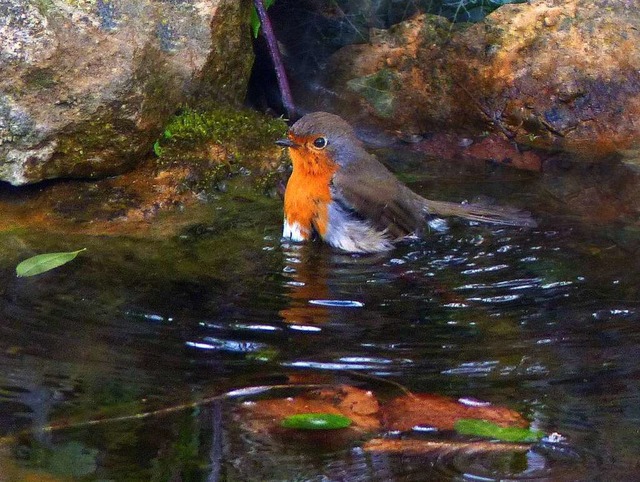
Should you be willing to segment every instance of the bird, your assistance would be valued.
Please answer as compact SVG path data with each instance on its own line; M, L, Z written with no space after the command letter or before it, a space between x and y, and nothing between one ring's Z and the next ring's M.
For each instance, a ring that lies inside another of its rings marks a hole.
M427 225L427 220L444 216L456 216L471 220L511 226L535 227L536 223L528 213L511 208L429 200L415 193L401 182L373 155L367 152L350 124L339 116L325 112L313 112L303 116L290 127L285 138L275 141L279 146L287 148L293 167L284 192L284 209L283 240L303 243L318 237L330 246L349 253L378 253L392 250L397 242L409 236L422 235Z

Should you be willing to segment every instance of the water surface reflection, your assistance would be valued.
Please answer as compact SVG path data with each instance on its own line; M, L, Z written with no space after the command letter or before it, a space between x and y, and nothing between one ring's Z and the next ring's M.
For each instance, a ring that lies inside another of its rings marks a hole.
M280 245L274 215L279 217L279 204L274 202L266 220L248 207L241 214L242 231L226 222L166 240L82 237L55 239L45 233L3 233L4 257L2 264L0 343L0 415L3 443L0 453L0 471L12 480L45 477L126 480L491 480L495 478L529 480L631 480L636 477L640 407L638 268L635 257L612 243L604 233L557 226L530 231L454 224L449 231L406 243L382 256L351 256L319 246ZM333 453L250 434L235 408L255 397L277 396L263 387L286 385L298 376L297 380L355 384L385 395L398 389L383 380L400 383L413 391L486 400L522 411L541 430L563 434L564 444L539 444L522 453L449 451L431 456L402 453L371 454L356 444ZM12 274L16 262L36 251L67 250L87 246L87 254L68 266L37 278L17 279Z

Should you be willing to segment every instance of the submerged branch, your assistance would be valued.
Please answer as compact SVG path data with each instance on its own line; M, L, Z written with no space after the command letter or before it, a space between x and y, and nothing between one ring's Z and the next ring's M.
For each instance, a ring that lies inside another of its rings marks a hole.
M153 410L133 414L85 420L70 420L57 422L35 429L27 429L21 432L0 437L0 446L15 442L16 438L21 435L34 432L53 432L70 429L75 429L99 425L123 422L161 416L207 405L217 401L242 397L246 397L276 390L307 389L317 389L332 386L329 384L280 384L246 388L235 390L194 401L191 401Z

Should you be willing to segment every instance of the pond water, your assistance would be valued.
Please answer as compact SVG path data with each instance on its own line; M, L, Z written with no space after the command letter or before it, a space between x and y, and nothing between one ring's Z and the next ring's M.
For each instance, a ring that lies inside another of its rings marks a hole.
M435 166L422 177L406 176L414 189L435 198L459 199L483 192L502 202L532 207L541 227L529 230L453 223L448 231L399 245L395 251L375 257L340 254L320 245L300 246L280 243L281 202L274 199L250 201L229 194L205 206L208 222L198 222L169 239L87 236L18 231L1 233L0 297L0 480L306 481L423 480L640 480L640 380L639 267L633 250L614 241L610 227L598 228L545 213L543 192L534 177L506 171L463 173ZM458 451L423 455L366 453L357 442L332 450L252 434L236 410L246 401L290 395L282 386L295 380L312 381L321 377L324 382L345 383L387 395L397 389L393 381L414 392L481 399L519 411L543 432L562 434L563 442L534 444L525 453ZM40 252L75 250L84 247L88 249L69 265L34 278L15 278L16 262ZM281 387L252 394L251 387Z

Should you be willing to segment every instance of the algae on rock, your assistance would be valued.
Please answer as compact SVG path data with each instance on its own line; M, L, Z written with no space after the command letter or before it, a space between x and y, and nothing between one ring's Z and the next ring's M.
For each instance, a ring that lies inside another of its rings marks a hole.
M146 157L166 121L183 104L240 106L244 98L253 61L252 42L249 29L249 1L204 0L199 2L136 0L103 1L33 0L0 0L0 67L3 77L0 93L0 179L19 186L48 179L76 177L103 177L121 173Z
M288 127L282 119L273 119L252 111L223 108L204 111L187 108L170 120L161 136L154 145L154 150L159 159L159 167L164 168L182 166L189 173L185 175L185 188L206 193L218 189L224 190L225 183L228 179L238 176L249 178L253 187L262 192L270 191L284 171L286 162L281 150L274 144L275 140L283 136Z

